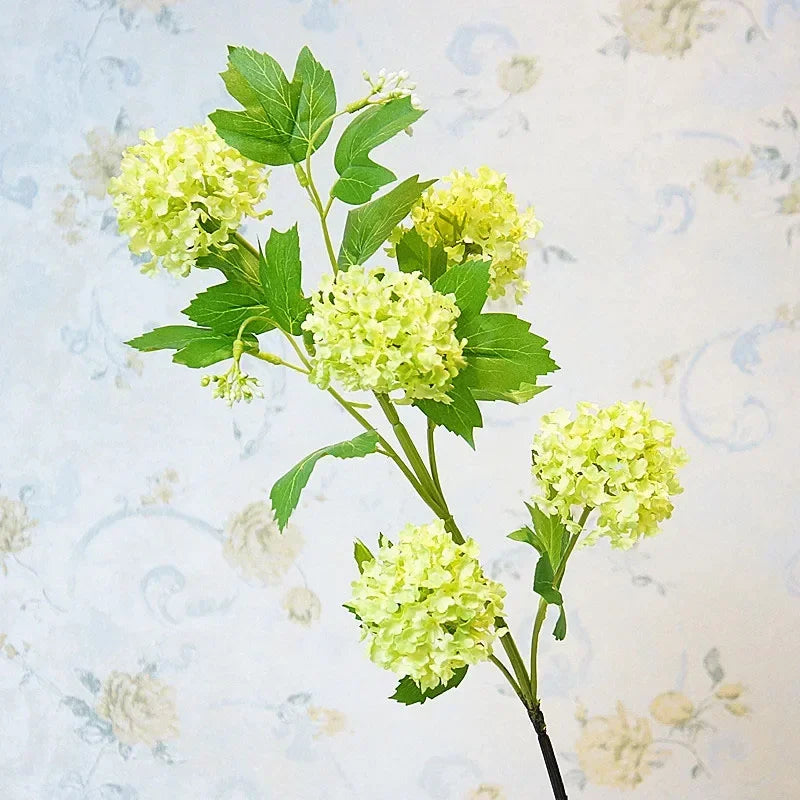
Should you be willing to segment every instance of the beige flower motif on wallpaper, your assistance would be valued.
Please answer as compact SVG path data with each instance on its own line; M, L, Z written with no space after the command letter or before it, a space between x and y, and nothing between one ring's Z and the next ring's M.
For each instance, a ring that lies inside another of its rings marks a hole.
M507 800L507 797L501 787L495 784L482 783L477 788L470 792L467 796L466 800Z
M177 737L179 733L178 720L174 688L145 672L134 675L113 670L104 681L95 709L99 717L110 721L115 739L126 745L144 744L152 749L161 742Z
M497 79L499 87L511 95L523 94L533 88L541 76L541 68L537 58L533 56L515 55L508 60L500 62L497 69Z
M148 492L140 496L140 502L143 507L169 504L173 499L175 487L179 480L178 472L172 468L166 468L160 473L148 476L147 480L148 488Z
M286 611L290 620L307 627L319 619L321 612L321 604L318 596L310 588L297 586L289 589L284 597L283 606Z
M577 761L580 769L578 782L582 789L586 783L624 789L635 789L656 769L661 768L678 750L688 753L692 759L690 777L694 779L709 772L698 751L698 741L702 733L712 733L718 729L712 719L721 712L731 717L747 717L751 708L742 700L747 690L741 683L724 683L725 672L720 663L719 651L712 647L703 660L704 668L712 683L708 695L696 701L681 691L665 691L655 696L649 705L649 715L632 716L622 703L618 701L614 715L589 717L583 705L579 706L576 717L582 728L576 746ZM653 722L659 727L654 732Z
M600 49L601 54L618 55L626 60L631 51L669 58L681 57L695 45L701 37L715 30L725 14L725 5L745 17L749 24L745 34L746 42L761 37L766 38L751 8L742 0L721 0L712 7L703 0L619 0L617 15L613 16L603 15L603 19L618 31L617 35Z
M36 522L28 517L28 510L22 501L0 495L0 568L7 574L5 558L17 554L31 545L30 530L35 526Z
M87 195L102 200L106 195L108 181L119 173L123 152L129 143L124 137L103 127L96 127L86 133L85 138L89 152L75 155L70 162L70 172L79 182Z

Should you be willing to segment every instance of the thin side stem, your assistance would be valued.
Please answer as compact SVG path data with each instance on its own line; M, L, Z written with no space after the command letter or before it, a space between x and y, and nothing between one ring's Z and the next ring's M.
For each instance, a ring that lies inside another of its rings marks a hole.
M435 432L436 424L431 419L427 419L427 442L430 471L434 484L441 497L443 497L443 493L439 476L435 448Z
M257 249L250 243L240 234L236 231L233 235L233 237L237 242L239 244L247 250L254 256L259 257L259 253Z
M274 365L278 365L286 367L305 375L309 375L308 370L301 366L296 365L286 361L283 359L272 354L266 353L260 351L257 353L249 353L249 355Z
M490 654L489 660L496 665L511 686L522 703L526 705L526 701L518 684L505 665L493 654Z

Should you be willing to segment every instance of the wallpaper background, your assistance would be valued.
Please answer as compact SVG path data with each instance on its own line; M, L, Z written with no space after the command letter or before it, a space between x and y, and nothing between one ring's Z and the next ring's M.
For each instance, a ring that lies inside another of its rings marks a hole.
M523 309L562 366L549 390L524 407L491 407L475 455L460 441L441 436L442 474L458 519L479 542L491 573L509 586L510 616L519 632L530 630L532 551L503 537L523 520L531 437L542 412L581 400L645 399L675 425L693 461L683 474L686 491L661 536L626 554L601 546L577 553L567 578L571 630L565 643L544 639L542 697L572 797L649 799L782 800L798 798L800 566L797 397L800 386L800 4L799 0L492 2L264 0L6 0L0 23L0 256L2 260L0 394L0 795L5 800L339 800L514 800L547 795L546 778L529 724L490 665L475 668L459 690L423 707L403 708L387 701L395 680L364 658L353 621L342 607L353 575L350 542L429 518L386 463L376 460L320 463L286 539L263 538L267 492L273 481L309 450L355 434L347 417L298 379L263 366L266 400L232 412L197 385L200 374L121 344L149 327L178 320L177 311L212 276L142 278L117 232L105 184L137 130L193 124L227 101L218 74L229 42L267 50L289 67L305 42L333 72L341 98L358 96L361 70L410 68L429 112L413 133L386 146L381 160L403 174L436 175L485 163L507 172L521 203L533 202L546 227L530 248L531 292ZM300 220L307 286L326 262L310 209L288 174L276 171L270 196L277 228ZM121 741L95 706L102 682L125 672L150 700L126 711L133 744Z

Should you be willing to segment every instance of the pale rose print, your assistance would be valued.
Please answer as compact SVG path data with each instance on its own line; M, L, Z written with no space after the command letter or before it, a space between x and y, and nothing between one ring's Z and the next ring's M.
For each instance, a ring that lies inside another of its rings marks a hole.
M591 717L585 721L582 733L576 745L576 751L580 765L589 781L596 784L625 789L634 789L651 770L654 762L660 754L652 749L653 739L649 721L645 718L630 719L622 703L618 703L616 715L605 717Z
M20 552L32 544L28 531L37 524L28 517L27 509L22 501L0 496L0 564L5 572L4 558L8 555Z
M286 594L283 601L283 606L288 613L288 617L292 621L305 626L309 626L320 617L321 605L319 598L313 591L305 587L293 587Z
M320 738L324 736L333 736L346 731L347 720L346 716L338 710L314 706L310 706L307 711L309 718L319 726L313 738Z
M494 784L488 784L482 783L467 796L467 800L506 800L506 796L501 787Z
M498 83L500 87L511 94L519 94L529 91L537 82L541 74L541 69L536 58L531 56L514 55L510 60L499 63L498 69Z
M788 215L795 214L800 214L800 179L794 181L790 184L788 193L778 198L780 205L780 213Z
M105 680L96 708L97 714L111 722L114 735L122 744L133 745L139 743L152 747L165 740L177 737L179 733L178 721L174 688L145 673L134 675L113 670Z
M691 700L682 693L670 691L658 695L652 702L650 706L650 714L659 722L666 725L679 725L691 719L694 713L694 705Z
M701 7L701 0L620 0L619 8L624 32L632 48L645 53L670 57L680 56L690 48L714 17L712 12Z
M98 127L89 131L85 136L89 149L89 153L76 155L70 162L70 170L73 176L79 180L87 194L98 199L104 199L109 179L119 174L122 156L127 143L116 134L102 127Z
M294 563L303 546L303 539L300 533L294 526L290 525L281 533L266 502L260 501L247 505L243 511L232 518L227 527L223 551L226 558L240 573L245 579L258 581L264 584L277 584Z

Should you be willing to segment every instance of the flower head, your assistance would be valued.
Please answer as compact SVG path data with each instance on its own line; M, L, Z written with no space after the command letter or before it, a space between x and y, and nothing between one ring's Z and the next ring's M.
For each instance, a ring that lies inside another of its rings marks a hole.
M655 697L650 706L651 715L659 722L665 725L680 725L692 718L695 710L694 705L690 699L682 693L673 691L667 691Z
M242 156L219 137L211 123L176 129L162 139L157 139L152 129L140 133L142 143L129 147L123 156L120 174L109 181L108 188L117 211L119 230L130 238L129 247L133 253L150 253L153 257L141 270L146 273L155 273L159 262L171 274L186 276L200 256L206 255L211 246L225 247L231 233L237 229L244 215L259 218L270 212L256 212L255 207L265 198L267 179L262 166Z
M160 742L178 736L178 721L174 689L145 672L135 675L114 671L108 675L103 685L96 709L98 715L110 721L114 735L123 744L131 745L142 743L152 748Z
M576 750L580 766L590 781L597 784L625 789L634 789L651 770L651 761L655 760L657 753L652 751L653 738L649 722L646 718L639 718L631 722L623 705L619 702L616 715L605 717L591 717L584 723L582 733L576 745Z
M623 29L632 49L655 55L662 55L671 58L683 55L704 32L710 28L715 16L715 12L701 7L701 0L620 0L619 8Z
M402 389L407 399L425 398L447 402L446 393L459 370L466 363L462 355L463 344L455 335L455 326L460 312L452 296L437 293L430 283L418 273L387 272L382 269L367 270L358 265L334 275L324 274L319 290L312 299L312 312L303 323L303 328L313 334L315 352L312 362L311 381L325 389L335 379L351 390L359 389L386 393Z
M377 665L414 679L423 691L448 682L458 668L485 660L489 657L496 634L494 627L495 617L501 614L506 589L485 576L478 560L478 546L472 539L461 545L454 543L441 520L422 526L407 525L394 545L384 540L373 560L362 563L363 573L352 584L353 594L350 606L360 619L365 637L369 639L368 655Z
M572 518L573 507L599 509L599 518L587 542L593 542L600 536L607 536L614 547L628 549L641 537L655 534L661 521L670 517L673 509L670 497L682 491L676 471L688 461L685 451L672 445L674 430L672 425L654 418L645 403L636 401L627 403L620 402L603 409L589 403L578 403L576 419L572 420L568 411L561 409L543 417L540 432L535 435L533 446L533 472L541 491L534 499L538 506L548 514L558 514L574 533L579 528Z
M454 171L443 180L451 184L446 188L429 187L411 211L411 223L429 246L444 244L450 266L472 259L486 258L491 259L489 297L496 299L503 296L509 288L513 289L519 303L530 285L523 279L528 255L521 245L526 239L534 237L541 228L541 222L536 218L532 206L522 212L518 210L514 195L508 190L505 176L486 166L480 166L476 173ZM399 227L392 239L397 240L404 230Z

